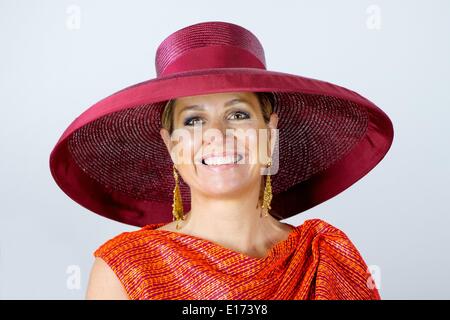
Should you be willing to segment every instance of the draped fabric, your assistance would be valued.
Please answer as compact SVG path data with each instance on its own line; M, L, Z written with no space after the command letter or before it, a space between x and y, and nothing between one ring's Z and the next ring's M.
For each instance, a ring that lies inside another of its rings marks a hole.
M264 258L251 257L240 252L229 249L211 241L194 236L166 230L155 230L166 223L149 224L135 231L124 232L105 242L94 252L94 256L103 259L115 273L125 289L130 299L171 300L213 299L246 300L267 300L338 299L379 300L380 296L364 260L349 238L342 231L321 219L310 219L293 228L286 239L275 244Z

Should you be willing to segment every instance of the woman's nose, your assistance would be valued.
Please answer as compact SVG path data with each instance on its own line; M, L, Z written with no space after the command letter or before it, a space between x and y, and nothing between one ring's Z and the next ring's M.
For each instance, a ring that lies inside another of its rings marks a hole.
M206 132L204 132L204 136L206 141L208 142L223 143L223 142L228 136L229 138L233 137L234 133L232 132L232 128L227 125L227 124L220 120L215 120L210 122L210 125L206 128Z

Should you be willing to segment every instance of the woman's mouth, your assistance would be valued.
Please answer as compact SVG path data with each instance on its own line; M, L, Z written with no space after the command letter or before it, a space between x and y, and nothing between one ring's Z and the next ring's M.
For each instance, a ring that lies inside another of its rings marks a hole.
M234 154L236 155L220 156L207 156L203 157L201 161L202 167L208 170L216 173L231 169L236 168L240 165L239 160L240 162L244 157L240 154Z
M202 159L202 164L208 166L217 166L232 165L236 164L241 160L242 160L243 156L239 154L235 155L229 156L216 156L206 157Z

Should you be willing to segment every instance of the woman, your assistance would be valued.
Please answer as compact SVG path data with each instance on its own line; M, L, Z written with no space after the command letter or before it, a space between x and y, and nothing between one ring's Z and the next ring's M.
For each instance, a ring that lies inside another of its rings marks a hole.
M102 216L141 227L136 231L120 233L97 248L86 295L87 299L381 299L365 262L345 233L321 219L311 219L296 227L279 221L321 203L341 192L371 170L387 153L393 138L392 124L387 116L372 103L350 90L320 81L266 70L262 47L255 36L240 26L223 22L204 22L181 29L166 38L158 48L156 60L157 78L125 89L99 102L75 120L65 132L52 152L50 166L57 184L74 200ZM173 175L175 187L169 178L169 171ZM168 195L173 188L173 198Z

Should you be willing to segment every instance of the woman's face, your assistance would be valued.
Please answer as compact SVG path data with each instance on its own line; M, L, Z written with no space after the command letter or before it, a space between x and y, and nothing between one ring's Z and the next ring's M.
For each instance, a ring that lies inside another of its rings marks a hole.
M161 135L171 155L177 170L183 179L190 187L192 191L197 191L209 196L238 195L250 188L260 187L261 177L260 168L264 168L273 148L274 139L269 138L274 136L270 129L275 129L278 121L276 114L272 113L269 124L265 122L257 96L251 92L238 92L234 93L217 93L205 95L177 98L173 106L173 132L171 136L166 129L161 128Z

